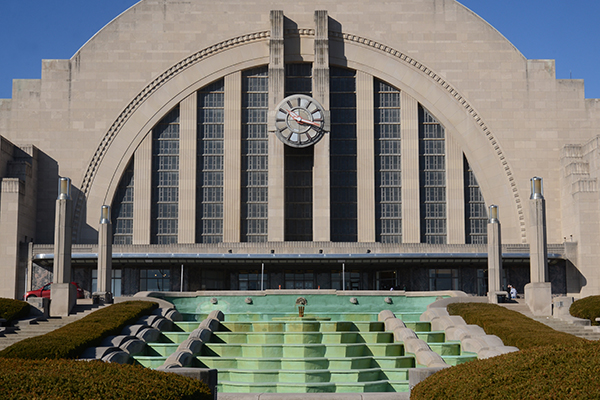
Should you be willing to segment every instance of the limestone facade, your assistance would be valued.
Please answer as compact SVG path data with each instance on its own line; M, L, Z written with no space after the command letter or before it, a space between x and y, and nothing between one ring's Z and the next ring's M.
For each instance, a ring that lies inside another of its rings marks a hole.
M154 210L157 148L152 135L172 110L178 109L177 198L171 204L176 210L176 244L201 243L197 231L208 222L201 218L200 140L196 137L200 122L198 94L216 82L223 82L222 189L215 189L223 197L220 244L211 246L205 243L186 254L265 254L249 267L242 264L230 266L229 275L218 284L234 289L238 270L256 269L273 255L326 254L327 250L340 262L364 251L380 254L378 264L357 266L365 288L377 288L379 272L403 274L402 254L425 254L426 259L438 249L435 270L458 270L458 283L475 278L459 271L465 258L455 257L450 266L442 263L445 254L452 258L452 246L461 246L461 254L478 252L467 249L466 159L486 205L499 205L503 244L528 247L530 232L530 177L543 177L548 248L563 249L554 253L562 283L557 291L579 296L600 293L600 270L595 266L600 252L600 211L597 183L599 166L600 99L585 99L583 80L556 80L553 60L528 60L495 29L455 0L399 0L392 3L329 0L282 3L142 0L96 33L70 60L43 60L41 80L14 80L12 99L0 100L0 135L2 137L1 270L12 278L2 283L0 296L19 297L31 285L36 266L24 243L34 241L33 253L43 258L44 245L54 243L54 207L59 176L71 178L73 187L73 244L94 245L98 243L98 217L102 205L116 205L126 171L133 171L131 254L176 254L154 244L153 233L161 223ZM334 176L338 142L333 132L311 147L310 210L304 222L311 224L308 240L286 240L291 188L285 186L291 151L274 135L275 106L287 95L288 64L310 64L311 94L330 112L332 125L348 123L335 120L334 81L350 70L355 86L355 214L336 217L341 183ZM246 105L243 95L248 71L264 68L268 89L266 238L272 244L253 245L242 233L247 224L244 177ZM396 160L401 164L401 243L381 245L378 195L375 85L381 81L399 93L400 135ZM421 134L425 114L431 114L443 129L444 192L443 245L429 248L425 244ZM191 285L195 275L210 275L200 263L182 255L170 264L172 289L179 264L191 263L186 282ZM356 237L343 244L332 243L346 217L356 221ZM74 265L74 274L87 281L79 283L91 291L93 255L85 263ZM144 273L135 263L121 269L124 285ZM314 273L314 286L318 286L321 265L315 260L293 266ZM26 160L28 173L17 177L4 166ZM412 268L420 271L418 256L410 256ZM519 272L505 278L523 280ZM283 265L272 273L285 274Z

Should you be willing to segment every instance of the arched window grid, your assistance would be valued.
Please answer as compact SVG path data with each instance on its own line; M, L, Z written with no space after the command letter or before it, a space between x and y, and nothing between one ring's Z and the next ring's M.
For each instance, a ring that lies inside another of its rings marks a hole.
M445 156L445 131L443 127L428 110L419 106L419 160L420 170L419 176L420 182L421 222L421 242L431 244L445 244L447 239L446 175Z
M330 109L331 121L330 144L330 210L331 242L357 242L358 238L357 207L357 132L356 120L357 116L356 107L356 71L344 68L330 67Z
M242 149L241 232L241 242L267 242L268 194L268 106L268 71L267 66L242 72Z
M284 151L285 209L284 236L286 241L312 241L313 237L313 179L314 147L300 148L293 148L285 145ZM312 63L294 63L286 64L285 95L298 94L312 95Z
M128 165L119 183L116 194L113 201L111 209L111 220L113 232L113 243L126 245L133 243L133 210L134 188L134 176L133 159Z
M197 119L198 126L197 131L197 199L196 222L196 239L198 243L218 243L223 241L223 185L224 163L224 81L222 79L201 89L197 93L198 106Z
M465 189L465 217L466 239L467 244L487 244L487 223L488 217L484 199L481 192L480 187L470 166L467 159L463 156L464 171L465 179L464 185Z
M393 87L379 80L375 80L374 88L375 112L375 173L376 191L375 195L376 215L376 241L384 243L402 243L401 186L401 124L400 91Z
M245 242L267 242L268 207L268 70L266 66L242 72L241 183L241 224L240 241ZM333 66L330 70L330 105L331 121L330 144L331 242L357 242L357 191L356 92L355 71ZM224 121L225 115L224 82L223 78L198 91L197 136L197 176L196 243L217 243L223 241ZM402 243L401 107L399 90L375 77L374 81L375 197L376 241L384 243ZM151 244L177 244L179 204L179 137L180 123L179 106L175 106L152 130L152 163ZM446 144L444 128L428 110L419 105L419 162L421 243L442 244L447 242ZM312 204L314 148L295 149L285 146L285 241L312 241ZM485 244L487 240L487 212L480 188L467 160L463 154L465 229L466 244ZM134 166L133 158L122 176L112 204L113 244L133 244ZM286 95L297 93L311 95L312 64L286 64Z
M178 235L179 171L179 149L180 115L179 105L177 106L159 122L152 131L152 208L151 241L155 244L170 244L177 243Z

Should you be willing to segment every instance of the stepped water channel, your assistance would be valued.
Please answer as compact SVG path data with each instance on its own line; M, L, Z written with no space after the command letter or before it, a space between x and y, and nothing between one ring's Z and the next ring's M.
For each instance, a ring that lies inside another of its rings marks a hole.
M385 330L385 323L377 320L381 310L390 310L450 366L476 359L476 354L462 352L460 342L446 341L444 331L431 331L430 323L419 321L420 316L437 297L372 294L341 295L337 294L279 294L275 291L249 296L224 295L164 298L174 304L185 320L174 323L172 331L163 332L157 342L149 343L144 354L135 356L136 362L150 368L160 367L165 361L212 310L223 311L223 319L193 361L193 367L214 368L218 370L218 391L235 393L386 392L409 392L408 373L410 368L424 367L416 362L415 356L406 350L402 341L395 341L393 332ZM308 301L304 316L300 317L295 304L300 295Z

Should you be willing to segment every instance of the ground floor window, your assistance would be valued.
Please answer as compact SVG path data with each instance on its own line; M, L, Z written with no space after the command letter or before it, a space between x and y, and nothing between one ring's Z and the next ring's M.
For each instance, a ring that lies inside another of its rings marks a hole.
M170 283L171 275L169 267L164 269L144 269L140 270L140 291L169 291L171 286Z
M121 285L122 279L121 270L117 269L112 269L112 278L111 291L114 297L118 297L122 295ZM97 278L98 270L93 268L92 273L92 293L97 291Z
M396 278L396 271L378 271L376 277L376 290L389 290L393 288L397 285Z
M218 269L210 269L206 268L202 270L202 290L225 290L229 288L229 280L230 274L226 271Z
M477 272L477 295L479 296L483 296L487 295L488 289L488 273L487 269L478 269Z
M240 271L238 278L239 286L239 290L261 290L261 276L264 280L262 286L264 290L269 289L269 277L267 273L264 274L264 277L262 276L260 271Z
M336 290L361 290L361 284L360 286L361 276L360 272L356 270L346 271L343 277L341 271L331 271L331 288ZM342 288L345 280L345 288L343 289Z
M314 289L314 281L315 279L313 271L291 271L287 270L289 271L285 271L284 281L284 285L285 289Z
M459 290L459 269L429 269L429 290Z

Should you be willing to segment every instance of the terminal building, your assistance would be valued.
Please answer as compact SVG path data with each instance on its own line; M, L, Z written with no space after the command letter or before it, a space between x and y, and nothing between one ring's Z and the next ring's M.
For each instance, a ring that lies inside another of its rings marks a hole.
M549 275L553 293L582 296L600 293L600 201L598 179L600 160L600 99L585 99L583 80L556 80L554 60L529 60L487 22L454 0L332 1L273 2L142 0L101 29L69 60L43 60L41 79L14 80L12 98L0 100L0 225L0 296L14 298L52 281L56 204L59 177L71 178L72 280L91 293L97 286L98 232L102 205L110 206L113 237L112 292L118 296L148 290L161 291L294 289L401 290L461 290L478 296L487 293L487 231L489 206L498 205L502 237L503 285L512 284L521 292L530 279L530 179L541 176L545 201Z

